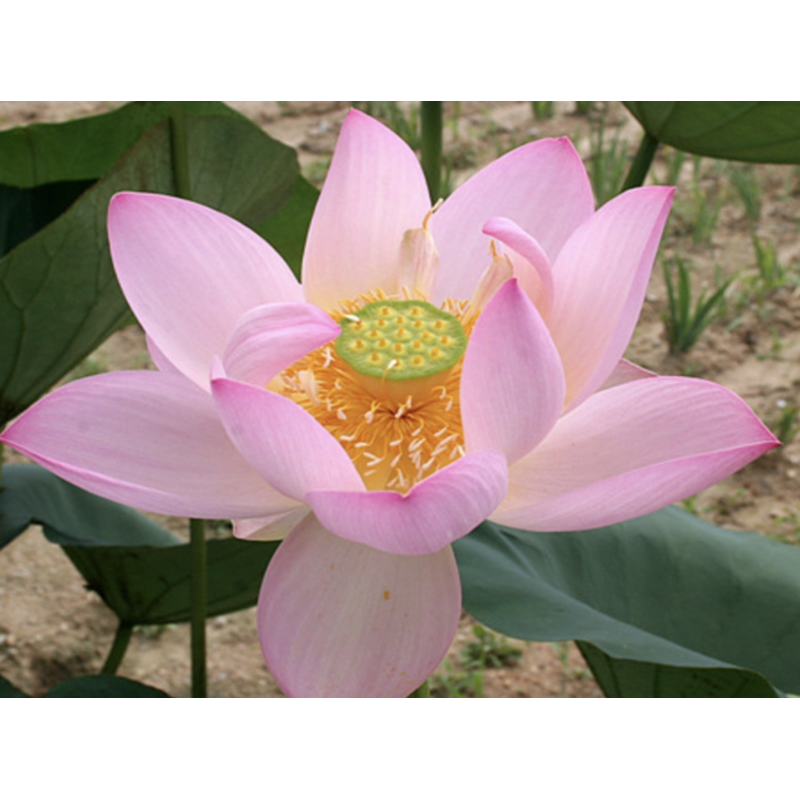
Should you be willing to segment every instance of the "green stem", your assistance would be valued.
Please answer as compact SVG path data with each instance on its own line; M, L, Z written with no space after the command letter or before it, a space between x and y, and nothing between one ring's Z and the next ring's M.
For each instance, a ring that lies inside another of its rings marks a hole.
M188 145L185 110L181 107L170 118L170 129L171 137L173 170L176 195L184 199L191 199L191 184L188 153Z
M2 472L4 457L4 444L0 441L0 491L2 488Z
M117 629L110 651L104 664L101 670L101 674L114 675L118 669L122 661L125 654L132 635L133 626L127 623L120 623Z
M191 673L192 697L207 697L206 643L207 576L207 555L205 535L205 524L203 520L190 519L191 570Z
M645 132L630 169L620 192L636 187L642 186L654 159L660 141L650 133Z
M438 201L441 195L442 154L443 150L443 114L441 101L421 101L421 158L422 166L427 182L432 203Z

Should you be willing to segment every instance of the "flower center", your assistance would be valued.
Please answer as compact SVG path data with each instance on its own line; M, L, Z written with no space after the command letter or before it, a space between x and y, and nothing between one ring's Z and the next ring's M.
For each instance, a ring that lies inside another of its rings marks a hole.
M422 300L387 300L368 303L355 313L344 315L340 321L342 332L335 342L335 354L351 368L364 388L380 400L400 405L409 397L418 398L426 396L434 386L441 385L446 375L460 360L466 348L467 337L461 324L456 317Z
M464 304L447 301L444 311L422 300L397 300L374 296L343 304L347 312L334 314L343 331L334 343L318 349L286 369L280 376L280 391L303 407L339 441L361 474L368 489L406 492L414 485L465 454L459 400L461 364L472 322L464 323Z

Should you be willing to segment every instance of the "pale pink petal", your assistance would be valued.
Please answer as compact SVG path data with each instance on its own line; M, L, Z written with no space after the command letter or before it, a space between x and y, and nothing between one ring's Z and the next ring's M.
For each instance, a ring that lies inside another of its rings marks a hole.
M436 304L448 297L469 299L487 263L489 240L482 232L483 225L492 217L505 217L513 220L540 244L552 264L571 233L591 215L594 209L592 190L580 157L567 138L542 140L525 145L498 159L475 175L453 193L433 216L430 226L440 252L440 269L434 297Z
M714 383L686 378L657 377L630 382L595 394L564 417L538 448L511 468L508 497L491 518L503 524L543 531L582 529L607 525L657 510L709 487L777 445L777 440L737 395Z
M338 309L340 300L356 299L359 294L380 288L391 294L397 287L400 250L405 231L420 228L431 205L423 173L415 155L403 140L377 121L353 109L345 119L331 165L310 226L303 261L303 284L307 301L328 310Z
M208 371L213 357L221 355L230 334L240 317L252 307L272 302L303 302L302 289L281 257L259 236L238 222L207 207L173 197L123 192L113 198L109 209L108 228L113 261L121 287L135 315L164 357L201 387L208 388Z
M467 452L494 449L501 451L511 463L521 458L544 438L562 413L565 393L564 375L558 352L536 308L515 280L509 280L496 294L477 321L464 358L461 382L461 411Z
M281 371L310 352L334 340L341 332L340 326L325 312L315 306L304 303L275 303L254 308L243 316L232 333L222 359L226 374L233 379L257 385L265 386Z
M306 505L285 513L265 517L233 520L233 533L235 537L247 540L258 541L276 541L284 539L311 511Z
M647 283L671 202L673 190L667 187L646 187L629 191L606 204L570 238L553 267L556 297L547 323L561 355L567 380L567 403L584 399L602 385L623 354L639 316Z
M71 483L112 500L156 513L211 518L262 516L291 510L298 504L271 488L234 448L220 423L211 397L183 377L154 371L106 373L70 383L39 401L6 430L1 440Z
M153 363L157 368L160 371L176 375L182 375L181 371L167 358L154 342L150 336L146 336L146 342L149 354Z
M418 555L434 553L466 534L487 518L504 497L507 486L507 466L504 457L494 450L470 453L414 486L406 495L391 491L310 491L305 498L324 527L342 538L365 544L388 553Z
M501 217L497 217L488 221L483 229L484 233L498 240L510 249L508 255L514 266L514 275L531 300L537 307L541 315L546 318L553 301L554 286L551 266L546 253L539 243L512 221Z
M656 373L646 369L624 359L621 359L598 391L609 389L622 384L641 379L657 377Z
M212 381L212 393L222 421L232 441L245 458L269 483L288 496L303 502L307 492L316 489L334 489L346 491L365 491L363 483L352 461L336 439L309 414L293 401L264 389L217 376Z
M258 627L264 657L280 688L291 697L405 697L423 684L445 656L457 630L462 605L459 575L451 547L429 556L394 556L341 539L324 530L312 515L289 536L269 563L258 604Z

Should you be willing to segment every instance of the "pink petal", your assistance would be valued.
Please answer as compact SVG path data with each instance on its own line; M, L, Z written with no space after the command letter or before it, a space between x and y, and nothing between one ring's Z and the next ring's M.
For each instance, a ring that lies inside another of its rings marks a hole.
M239 381L265 386L281 371L310 352L334 340L341 332L340 326L324 311L306 303L274 303L256 307L243 316L232 333L225 349L223 363L228 376Z
M256 234L238 222L205 206L166 196L122 192L112 199L108 220L110 245L116 272L124 293L135 315L164 357L201 387L208 387L208 371L213 357L222 354L229 335L239 318L252 307L272 302L302 302L302 290L286 264L274 250Z
M605 390L622 384L641 379L657 377L656 373L650 371L624 359L621 359L606 380L604 384L600 387L599 391Z
M567 381L567 403L582 400L602 385L623 354L639 316L647 283L671 202L673 190L667 187L646 187L629 191L606 204L569 239L554 266L555 298L548 325L561 355Z
M233 520L233 532L235 537L248 540L259 541L275 541L284 539L307 516L311 513L307 506L303 506L285 513L258 518Z
M537 141L523 146L493 162L456 190L432 217L431 229L440 252L439 277L433 300L438 303L448 297L469 299L487 263L489 243L481 228L491 217L508 217L539 242L552 263L571 233L591 215L594 209L592 190L580 157L567 138Z
M508 497L491 519L504 524L544 531L593 528L646 514L698 492L723 479L778 444L775 438L738 396L717 384L689 378L656 377L627 383L594 395L564 417L540 446L511 469Z
M264 658L283 692L292 697L405 697L421 685L443 660L457 629L460 616L461 596L459 575L451 547L429 556L394 556L340 539L326 532L312 515L289 536L270 562L258 602L258 625Z
M252 466L269 483L288 496L303 501L309 491L317 489L331 489L347 491L364 491L363 482L348 455L332 435L302 408L291 400L263 389L222 377L212 379L212 393L218 408L220 417L233 443Z
M470 531L487 518L504 497L507 485L507 465L502 455L494 451L470 453L416 485L405 495L390 491L310 491L306 499L323 526L340 537L390 553L405 555L422 555L437 552Z
M182 375L181 371L167 358L154 342L150 336L146 336L146 342L149 354L153 363L159 371L177 375Z
M401 139L380 123L353 109L345 119L331 165L310 226L303 262L303 284L308 302L329 310L338 309L340 300L356 299L359 294L380 288L391 294L397 287L400 248L406 230L420 228L431 205L422 171L415 155Z
M553 302L554 286L551 267L546 253L539 243L512 221L501 217L497 217L490 220L484 225L483 232L501 242L511 249L509 255L514 265L514 276L519 279L521 286L542 315L546 316Z
M112 500L156 513L211 518L260 516L289 511L298 504L269 487L233 447L219 421L211 398L185 378L155 371L106 373L71 383L40 400L5 431L1 440L71 483Z
M498 291L477 321L464 358L461 382L461 410L467 451L499 449L511 463L522 457L542 440L557 421L563 409L565 390L564 376L558 352L536 308L515 280L510 280Z

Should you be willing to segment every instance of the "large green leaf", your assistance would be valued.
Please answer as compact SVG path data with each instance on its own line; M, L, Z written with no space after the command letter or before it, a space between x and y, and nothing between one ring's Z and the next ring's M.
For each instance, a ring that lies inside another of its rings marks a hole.
M25 698L30 696L18 689L6 679L0 676L0 699L13 698Z
M277 250L292 269L296 277L300 280L302 259L307 234L315 206L320 192L301 176L296 182L291 197L281 209L262 223L256 226L255 230Z
M133 680L111 675L90 675L69 679L57 685L48 692L46 697L51 698L165 698L170 696L161 690ZM29 698L29 695L19 690L0 675L0 698Z
M600 653L589 659L607 693L634 696L653 692L694 695L734 692L761 695L775 694L768 682L782 692L800 693L800 550L756 535L717 528L675 508L668 508L654 514L614 526L583 532L537 533L514 530L487 523L454 545L464 588L464 607L489 627L517 638L547 641L574 639L594 646ZM722 680L719 670L736 672Z
M776 698L776 692L766 679L757 673L742 669L704 667L700 668L680 667L612 657L591 643L578 641L578 647L607 697L751 697Z
M37 123L0 132L0 184L28 188L59 181L97 180L109 170L119 158L127 152L150 127L167 118L184 115L224 116L243 120L247 118L219 101L140 101L129 103L110 112L60 123Z
M3 488L0 492L0 547L32 524L40 524L49 541L61 545L86 580L87 586L97 592L123 623L131 625L179 623L190 620L190 546L137 511L93 495L69 484L36 465L9 465L3 471ZM246 608L255 604L266 567L279 542L245 542L233 538L207 541L208 577L207 615L214 616Z
M83 576L89 588L95 590L123 623L131 625L187 623L191 616L191 547L187 544L165 548L143 547L64 547L65 552ZM280 542L248 542L229 538L206 541L208 570L207 615L211 617L255 606L268 563Z
M800 163L800 102L758 101L720 101L716 102L666 101L626 101L625 105L642 125L646 131L660 141L682 150L711 157L747 161L777 163Z
M47 693L46 697L51 698L165 698L170 696L163 691L139 682L126 678L110 675L91 675L69 679L57 685Z
M101 343L113 331L130 317L113 272L105 234L106 211L111 195L123 189L175 193L172 127L168 119L152 127L125 156L61 215L0 258L0 424L21 412ZM275 212L291 197L299 175L295 152L265 135L257 126L236 116L207 117L187 115L183 121L188 156L190 193L195 200L218 209L254 227Z
M182 544L182 540L147 517L135 510L94 495L68 483L42 467L31 464L13 464L4 466L0 494L0 549L6 545L33 524L41 525L48 539L58 545L99 546L127 545L165 547Z

